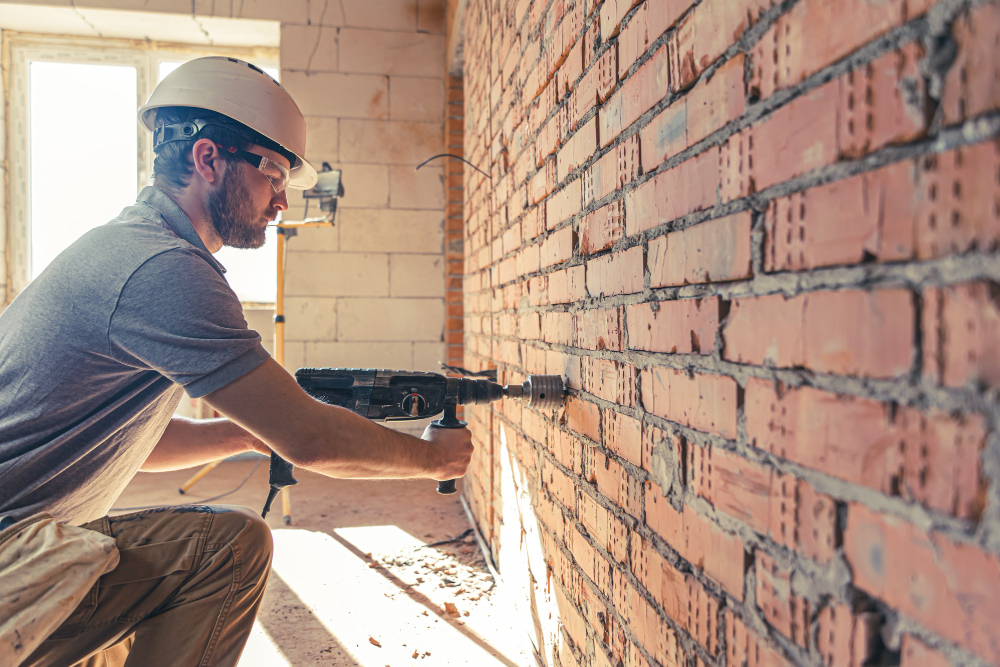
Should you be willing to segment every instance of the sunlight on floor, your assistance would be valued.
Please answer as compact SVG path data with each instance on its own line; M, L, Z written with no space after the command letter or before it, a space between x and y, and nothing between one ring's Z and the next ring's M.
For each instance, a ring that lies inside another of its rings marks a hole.
M428 657L427 665L527 665L523 651L524 637L509 628L509 618L499 619L475 613L467 617L445 614L445 603L455 599L452 588L420 588L421 578L408 571L397 572L382 566L378 559L390 553L415 553L424 543L394 525L335 529L333 534L282 528L273 532L275 547L273 573L295 594L329 633L332 642L336 642L362 667L410 664ZM290 664L259 621L242 660L241 667Z
M292 667L291 663L285 658L280 649L274 642L271 637L258 621L254 626L239 663L239 667Z

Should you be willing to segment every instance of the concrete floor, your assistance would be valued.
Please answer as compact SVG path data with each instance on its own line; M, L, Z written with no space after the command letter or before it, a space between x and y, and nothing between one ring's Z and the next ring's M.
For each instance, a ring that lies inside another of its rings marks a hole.
M309 665L374 667L412 665L438 665L530 667L536 665L526 630L515 621L506 599L490 575L472 533L453 543L432 547L424 545L461 536L471 527L457 496L438 496L431 480L365 481L334 480L297 470L300 482L292 491L293 525L283 524L279 502L268 518L276 545L272 573L255 628L242 657L240 667L279 667ZM247 477L256 461L244 459L224 462L182 496L177 490L194 472L139 473L119 500L118 506L165 505L196 501L230 490ZM240 491L212 503L243 505L260 510L267 492L267 460L263 461Z

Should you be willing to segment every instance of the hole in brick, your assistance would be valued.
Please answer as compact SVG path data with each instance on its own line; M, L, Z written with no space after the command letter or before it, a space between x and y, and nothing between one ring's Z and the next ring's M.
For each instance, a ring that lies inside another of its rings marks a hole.
M932 201L936 201L937 193L937 183L931 183L929 190L929 199Z
M960 213L957 211L952 211L951 218L951 223L952 227L958 227L960 224Z
M953 182L953 197L956 199L961 199L961 183L957 180Z

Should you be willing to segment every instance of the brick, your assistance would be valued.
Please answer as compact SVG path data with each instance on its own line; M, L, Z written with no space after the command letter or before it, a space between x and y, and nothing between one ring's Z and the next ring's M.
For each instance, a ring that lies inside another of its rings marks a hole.
M340 71L379 74L425 76L440 76L442 69L441 63L445 52L445 39L443 35L413 33L405 34L375 30L363 30L343 27L339 32Z
M583 385L584 390L607 401L631 407L635 406L636 371L634 365L586 357L583 361L583 368L584 372Z
M565 220L576 215L581 210L581 180L578 179L569 183L561 190L549 198L546 203L546 228L552 229Z
M736 616L731 609L725 609L724 614L724 619L726 634L726 665L742 665L746 667L775 667L794 664L788 660L775 648L768 644L766 639L760 637L753 631L747 628L743 621Z
M1000 68L996 56L996 45L1000 35L1000 8L993 3L984 3L957 18L951 31L958 48L956 59L946 74L942 101L945 123L952 124L997 108L1000 103L1000 86L996 85L1000 77Z
M868 3L863 0L850 0L843 4L834 6L819 0L807 0L782 15L752 50L751 85L761 99L770 97L775 91L795 85L811 74L839 60L859 47L903 22L903 3L899 0L875 4Z
M596 91L598 101L605 102L617 85L618 79L618 67L617 62L618 44L616 43L611 45L602 55L599 59L595 67L596 71Z
M541 338L546 342L554 344L567 345L571 345L573 341L573 314L565 312L547 312L542 314L541 321Z
M946 386L997 386L1000 382L1000 361L995 353L1000 337L1000 295L993 284L980 282L955 285L943 288L929 288L923 292L924 307L922 313L923 363L925 375L933 381Z
M549 274L547 284L547 295L550 303L554 304L565 303L570 303L581 300L586 297L586 286L583 266L576 266Z
M746 523L758 532L766 535L771 519L771 495L772 473L769 468L726 451L708 446L690 445L688 449L689 461L687 466L689 485L695 493L712 503L718 510L735 517Z
M988 661L1000 661L1000 648L994 640L1000 631L1000 598L995 593L1000 585L1000 561L996 554L984 552L980 546L954 541L934 532L928 533L895 517L876 513L861 504L851 503L848 507L844 552L853 573L853 584L938 634L960 645Z
M651 473L654 478L660 481L662 486L670 486L683 480L683 467L685 459L684 449L686 445L684 438L662 429L647 425L643 428L642 439L642 468Z
M736 438L736 400L737 386L732 378L724 376L696 374L690 377L684 372L669 368L653 367L641 373L642 398L643 408L656 415L685 426L730 438Z
M909 163L901 163L771 201L765 219L765 245L764 266L766 271L798 270L845 264L852 264L870 260L893 261L908 259L914 255L915 213L912 202L914 167Z
M650 288L700 283L737 280L752 277L751 264L750 240L751 218L749 211L713 220L706 221L652 240L649 245Z
M981 251L993 251L1000 245L1000 141L991 141L925 157L921 161L914 198L919 214L917 226L917 253L920 258L935 257L977 249Z
M912 634L903 634L901 648L901 667L949 667L952 663L942 653L928 646Z
M713 148L668 170L658 174L627 194L625 198L626 220L626 233L630 236L715 205L719 180L718 163L718 149Z
M761 610L768 624L803 648L809 649L810 605L808 601L793 593L791 589L791 572L782 568L765 552L757 551L755 555L756 575L756 595L757 605Z
M595 441L600 441L600 426L602 421L600 409L595 404L581 400L575 397L568 397L560 420L570 429Z
M642 426L639 420L624 414L619 413L612 410L604 410L602 419L604 438L604 443L606 447L639 468L642 463Z
M289 24L283 23L280 28L280 61L282 70L286 71L293 70L314 72L329 71L337 71L337 29L333 27Z
M621 21L631 8L635 4L633 0L606 0L601 6L600 15L601 33L602 41L606 41L619 33Z
M561 180L589 159L591 155L595 153L597 148L597 120L593 117L569 139L558 153L557 162L557 177Z
M392 308L386 308L386 301L382 299L356 298L344 298L338 304L338 341L367 341L371 340L390 341L441 341L444 316L444 303L438 299L416 298L397 298L392 300Z
M734 300L724 328L724 358L737 362L787 367L803 366L814 371L871 377L898 377L910 371L913 353L913 298L906 290L882 290L871 292L846 290L834 292L816 292L791 298L778 295Z
M416 165L425 159L428 154L432 155L443 150L444 140L441 123L402 121L355 120L347 118L340 121L341 141L340 153L343 161L363 164L391 164ZM340 89L351 89L348 84Z
M869 613L853 614L847 605L836 604L822 608L818 615L817 647L825 665L848 665L852 667L861 667L869 662L869 658L874 657L879 628L877 614Z
M541 244L540 257L542 267L546 267L567 261L572 258L575 241L575 235L571 227L565 227L557 231L551 233Z
M444 297L443 260L440 254L395 254L389 256L390 296L397 297Z
M624 236L624 208L622 200L617 200L586 215L580 223L580 249L583 254L592 254L609 248Z
M758 191L835 162L838 152L837 134L838 121L839 81L833 81L807 93L775 111L762 122L751 127L752 150L748 153L752 156L752 178Z
M794 484L795 521L793 530L785 536L786 541L775 537L776 541L785 545L816 561L824 563L833 559L835 551L839 544L839 538L837 530L837 510L835 502L830 496L819 493L805 480L791 480L785 475L773 482L783 483L787 479L790 488ZM775 533L775 527L772 519L771 533ZM783 509L779 503L774 503L779 509ZM772 498L775 491L772 487Z
M564 473L557 467L545 460L542 460L541 465L542 483L544 488L548 490L561 504L570 509L574 508L574 481Z
M639 483L627 473L621 465L593 447L587 450L588 455L587 478L591 483L596 483L598 489L603 495L628 512L634 515L638 514L641 492Z
M693 88L689 94L673 103L640 131L643 170L648 172L654 169L662 162L679 152L695 144L742 115L745 110L745 93L743 79L744 56L739 55L720 67L709 80Z
M600 123L599 135L602 146L608 146L624 130L631 126L644 113L670 93L669 62L666 45L664 45L629 78L598 112Z
M749 26L749 9L758 4L760 0L736 0L723 3L705 3L698 6L679 24L670 41L670 71L671 83L674 90L683 90L691 86L703 70L713 63L728 47L739 39L745 28Z
M587 292L595 297L634 293L642 291L644 278L644 254L641 245L629 249L587 261L586 280Z
M425 167L419 171L415 171L412 167L407 166L403 167L389 166L389 182L390 186L389 195L390 206L394 208L413 209L430 209L440 211L444 206L445 202L444 198L445 194L443 184L444 178L442 170L438 168L429 169ZM347 179L346 173L343 179Z
M648 484L645 492L646 521L650 528L656 532L683 558L722 586L722 588L739 600L743 599L744 562L745 558L743 545L740 539L721 530L710 520L702 517L686 504L681 513L674 509L655 484Z
M975 518L981 510L985 489L981 476L979 460L986 438L986 426L980 416L953 416L940 411L925 412L870 400L836 395L812 388L778 388L765 380L751 379L746 385L745 404L747 434L751 445L780 457L853 483L873 488L883 493L919 502L935 510L966 518Z
M627 306L626 317L630 349L677 354L713 354L716 335L719 325L719 304L717 296L706 299L688 299L647 303Z
M584 172L583 181L583 202L585 206L593 201L601 199L618 189L619 176L618 172L619 162L618 148L607 153L595 162Z
M385 119L388 115L388 96L387 79L383 76L344 74L340 73L287 71L282 74L282 85L294 99L305 117L327 117L363 119L372 121ZM331 91L352 90L352 95L331 95ZM350 157L342 156L342 160L355 161ZM440 133L440 121L436 130ZM371 160L359 160L359 162L368 162Z
M841 155L852 158L860 157L885 145L910 141L924 135L929 122L929 101L918 65L925 55L922 45L912 42L900 50L877 59L862 69L853 70L841 77L840 86L841 99L839 104L840 128L838 139Z
M623 313L621 308L606 308L593 310L579 311L574 315L575 337L575 346L590 350L609 350L620 351L624 350L623 335L624 330L623 319Z

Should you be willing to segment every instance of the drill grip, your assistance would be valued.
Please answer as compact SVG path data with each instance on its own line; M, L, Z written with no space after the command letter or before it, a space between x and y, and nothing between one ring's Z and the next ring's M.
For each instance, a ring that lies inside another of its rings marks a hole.
M270 489L267 500L262 512L262 517L265 518L271 507L272 502L279 491L285 487L297 484L297 480L293 477L293 465L285 460L272 450L271 454L269 474L269 479Z
M463 428L467 425L467 423L457 419L457 405L454 403L446 403L444 409L442 418L431 423L431 426L438 428L446 428L450 429ZM444 495L454 494L456 491L455 479L449 480L438 481L437 488L438 493Z

